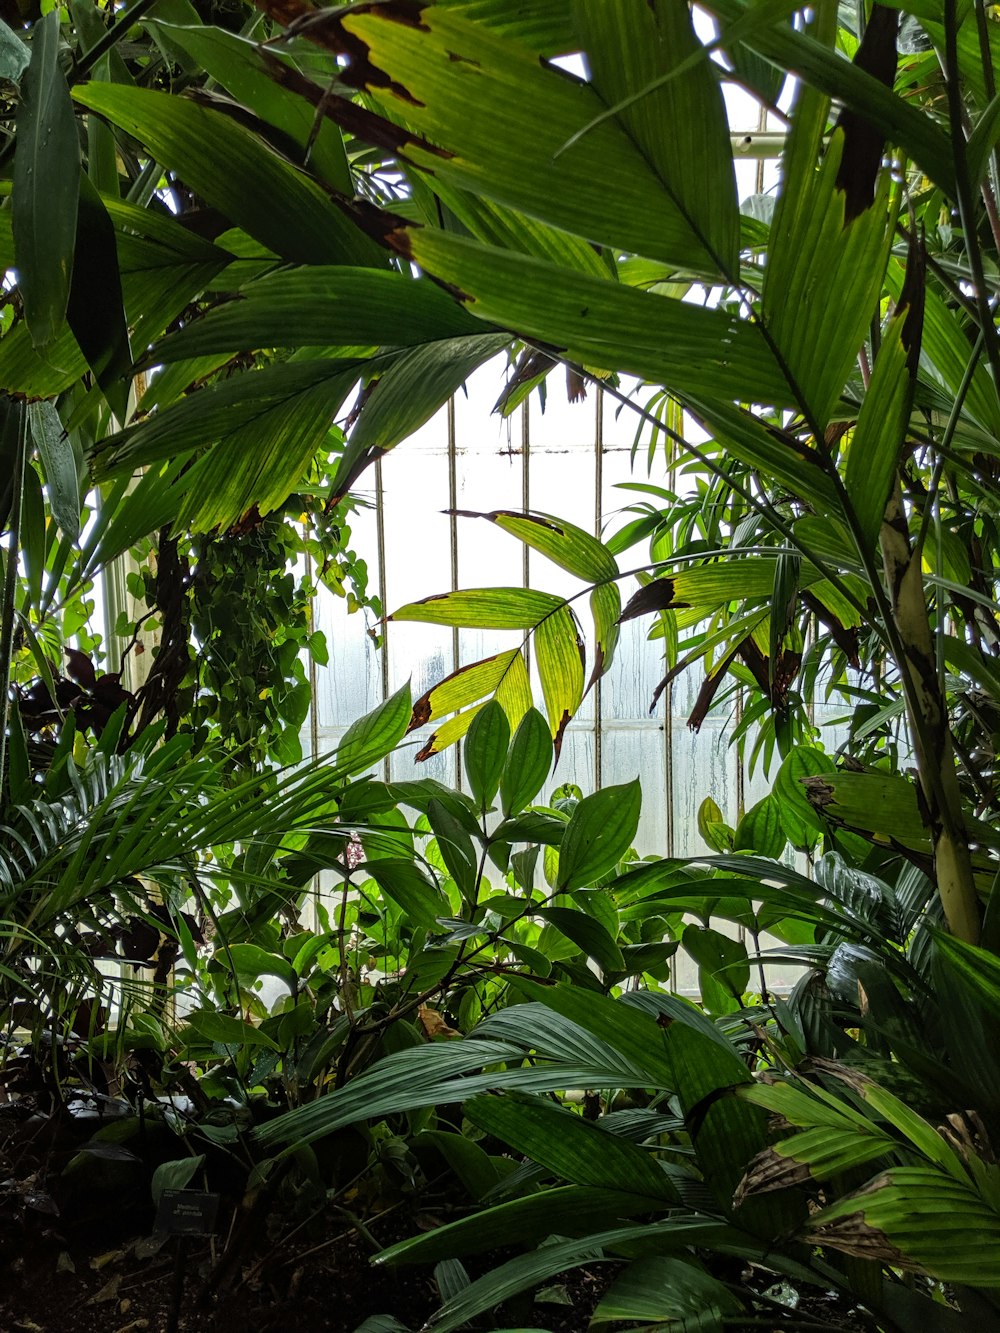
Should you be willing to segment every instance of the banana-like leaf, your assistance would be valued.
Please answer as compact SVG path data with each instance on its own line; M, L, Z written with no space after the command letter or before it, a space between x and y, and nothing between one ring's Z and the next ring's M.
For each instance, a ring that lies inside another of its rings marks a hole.
M502 1097L477 1097L465 1104L465 1114L480 1128L504 1141L568 1183L645 1196L665 1204L680 1202L673 1182L649 1153L607 1129L543 1099L508 1094Z
M970 1185L964 1186L946 1174L928 1167L895 1167L881 1174L862 1189L811 1216L808 1230L809 1240L861 1258L874 1260L909 1271L924 1272L944 1282L997 1289L1000 1285L1000 1215Z
M739 1301L724 1283L693 1263L664 1255L633 1262L612 1284L597 1306L591 1319L590 1328L595 1329L622 1321L647 1320L646 1327L677 1333L722 1333L728 1319L738 1315L742 1308Z
M183 98L143 88L106 83L90 83L73 89L75 99L139 140L157 160L174 169L205 200L277 254L302 263L384 266L383 252L332 204L320 186L229 117Z

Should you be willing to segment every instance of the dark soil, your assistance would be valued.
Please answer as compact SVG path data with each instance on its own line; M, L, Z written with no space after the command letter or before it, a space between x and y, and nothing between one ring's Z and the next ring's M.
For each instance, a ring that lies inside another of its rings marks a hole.
M245 1173L232 1181L228 1194L224 1173L214 1172L222 1196L212 1236L171 1237L155 1232L148 1167L123 1157L113 1143L94 1146L89 1137L93 1127L8 1104L0 1111L0 1333L289 1333L351 1333L371 1315L390 1315L417 1331L441 1302L431 1266L372 1267L371 1257L386 1246L435 1226L469 1207L452 1178L425 1190L352 1198L349 1208L298 1195L291 1180L249 1209ZM559 1333L579 1333L618 1266L608 1264L552 1282L537 1302L530 1294L477 1325L482 1328L525 1327ZM473 1278L510 1256L493 1254L466 1261ZM178 1156L174 1138L165 1158Z
M390 1315L415 1333L441 1304L432 1266L372 1266L371 1257L386 1247L468 1211L468 1199L449 1175L413 1190L338 1191L331 1205L323 1189L309 1201L290 1176L269 1192L247 1195L245 1172L227 1194L225 1172L214 1173L221 1200L212 1236L171 1237L155 1232L148 1165L126 1157L107 1140L95 1145L89 1129L61 1116L43 1116L7 1105L0 1112L0 1333L301 1333L353 1333L371 1315ZM555 1333L584 1333L594 1309L622 1265L609 1261L561 1276L476 1321L476 1330L517 1328ZM836 1301L811 1292L793 1314L848 1331L871 1328ZM510 1251L489 1253L462 1261L473 1279L512 1256ZM779 1328L786 1312L763 1296ZM762 1273L761 1295L773 1280ZM175 1138L166 1159L177 1155Z
M322 1236L314 1225L305 1241L277 1246L258 1246L244 1256L237 1274L214 1296L207 1290L218 1261L218 1246L203 1238L175 1239L127 1238L109 1250L81 1238L71 1242L54 1227L25 1229L22 1245L6 1266L0 1301L0 1329L5 1333L263 1333L352 1333L369 1315L390 1314L415 1331L440 1303L429 1268L372 1268L370 1246L359 1237L325 1225ZM581 1333L611 1273L583 1271L548 1290L559 1304L532 1302L515 1313L519 1322L555 1333ZM410 1231L373 1224L365 1229L385 1243Z

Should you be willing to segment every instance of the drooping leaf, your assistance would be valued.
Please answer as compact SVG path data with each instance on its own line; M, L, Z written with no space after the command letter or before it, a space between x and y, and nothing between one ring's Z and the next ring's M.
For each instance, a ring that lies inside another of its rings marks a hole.
M850 1194L810 1217L809 1239L848 1254L883 1262L910 1271L926 1272L942 1281L994 1289L1000 1286L1000 1215L973 1188L929 1167L894 1167L878 1176L860 1191Z
M150 89L94 82L74 88L73 97L90 110L100 114L144 144L156 159L175 170L197 194L277 254L305 263L340 263L384 267L381 251L332 204L320 186L283 159L249 131L222 113L189 100Z
M65 535L74 542L79 538L81 510L80 479L75 451L54 405L44 401L31 404L28 410L32 438L41 458L52 515Z
M429 928L434 926L437 918L449 915L450 907L447 897L420 869L414 862L400 858L379 858L366 862L363 868L389 898L396 902L413 924Z
M580 706L584 689L584 647L576 620L569 606L563 603L540 621L535 629L534 642L536 661L555 751L558 757L566 727Z
M483 324L426 278L412 279L398 273L343 266L311 265L266 275L241 290L237 299L219 306L158 343L152 355L158 365L211 354L263 347L386 344L403 347L485 332Z
M77 343L117 419L123 423L128 411L129 383L132 361L114 226L99 194L86 173L81 173L76 236L76 252L81 262L74 264L66 317Z
M595 918L578 909L551 907L539 910L537 915L571 941L588 957L597 963L605 974L623 973L627 968L622 952L611 933Z
M461 627L496 629L531 629L562 606L563 599L551 594L525 588L485 588L437 594L406 605L392 614L389 619L395 621L412 621Z
M337 770L347 776L353 776L364 771L390 753L404 736L411 713L411 697L408 682L394 694L366 716L356 721L347 729L335 755Z
M440 681L414 702L410 730L463 708L495 692L512 668L515 658L521 658L521 649L513 649L461 667Z
M872 376L852 439L845 473L845 487L856 512L861 530L873 547L883 519L909 420L913 381L907 367L911 364L916 369L908 344L919 351L919 320L915 330L907 327L910 308L906 307L895 315L883 336Z
M334 495L342 496L369 465L423 425L457 391L476 368L501 351L509 341L509 335L488 333L475 336L440 340L399 353L376 381L370 394L366 398L331 485Z
M240 102L286 135L302 150L309 148L308 164L313 171L342 194L353 195L353 184L342 136L332 122L325 118L317 127L314 113L302 99L282 90L270 73L260 48L254 43L219 26L178 24L146 19L147 29L168 39L171 45L189 53L197 66L205 70ZM290 59L285 53L270 48L268 55L280 61Z
M184 398L101 442L95 469L100 476L160 461L186 451L205 450L193 465L197 476L182 511L182 521L199 531L236 522L254 504L262 515L282 504L301 481L317 451L326 441L335 415L355 381L357 370L351 363L321 360L274 363L250 374L219 381Z

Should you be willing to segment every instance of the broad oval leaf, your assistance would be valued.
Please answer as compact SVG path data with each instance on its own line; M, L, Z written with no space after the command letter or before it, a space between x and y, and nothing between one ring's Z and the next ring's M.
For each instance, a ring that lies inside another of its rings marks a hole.
M510 738L510 726L502 706L497 701L491 701L477 714L470 727L464 747L463 758L472 793L482 809L486 809L497 792L507 755Z
M638 779L629 783L605 788L585 798L577 804L564 833L559 852L558 886L561 891L592 885L612 869L631 846L638 826L642 797L640 785Z
M532 707L526 712L515 733L500 783L500 790L503 812L506 818L519 814L536 796L546 781L553 762L553 745L549 730L542 715Z

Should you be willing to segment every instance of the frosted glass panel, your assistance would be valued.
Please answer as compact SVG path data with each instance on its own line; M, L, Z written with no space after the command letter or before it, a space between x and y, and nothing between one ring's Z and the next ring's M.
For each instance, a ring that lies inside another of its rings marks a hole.
M446 514L450 507L479 513L528 506L573 522L587 532L616 532L629 517L619 511L644 499L640 493L619 489L622 482L646 482L649 429L635 412L592 388L582 403L567 402L563 372L554 373L544 414L535 394L506 421L492 410L510 372L502 356L470 377L467 391L384 459L381 466L382 521L371 511L352 519L352 546L369 567L372 585L390 612L407 602L457 588L529 586L569 596L583 589L582 582L487 521ZM703 664L683 671L649 714L653 693L665 672L662 640L648 638L653 616L623 624L615 662L565 732L560 760L539 798L546 801L556 787L572 782L585 793L642 777L643 803L635 844L640 856L695 856L707 851L697 829L697 810L706 796L715 800L729 824L770 789L765 773L742 771L731 739L738 714L736 695L725 688L697 734L686 726L704 680ZM458 668L522 643L520 632L452 628L411 622L390 622L384 629L385 649L378 650L363 614L347 615L346 603L321 589L315 603L315 623L327 636L331 663L316 672L315 725L320 752L334 749L348 725L409 679L415 698ZM388 764L393 779L432 777L451 785L459 782L459 746L417 764L414 758L440 721L411 734ZM846 738L841 702L820 700L813 713L831 753ZM697 990L697 970L682 953L677 956L674 984L683 991ZM587 675L592 665L593 627L587 595L574 604L588 647ZM647 540L619 558L620 569L640 566L648 554ZM797 970L784 964L769 968L770 984L788 988ZM650 479L663 485L664 450L661 438ZM533 648L527 648L536 702L542 704ZM377 476L371 470L360 486L375 501ZM624 603L639 585L628 575L619 584ZM655 395L644 387L635 400L646 408ZM643 435L633 463L632 452L638 425ZM678 488L694 484L681 473Z

